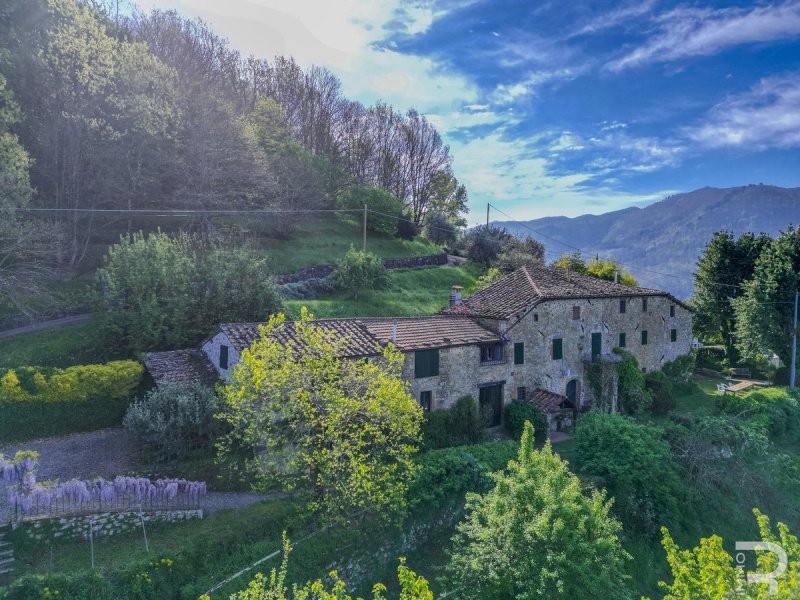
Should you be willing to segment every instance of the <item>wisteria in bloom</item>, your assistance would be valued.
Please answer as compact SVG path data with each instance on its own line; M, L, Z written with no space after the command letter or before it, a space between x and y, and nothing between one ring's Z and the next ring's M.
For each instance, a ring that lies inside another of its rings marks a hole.
M195 507L199 506L200 500L207 492L206 482L192 481L184 479L152 479L141 477L129 477L119 476L112 480L98 479L89 481L75 479L49 486L40 484L24 485L9 491L9 502L20 517L42 514L59 514L99 510L109 510L129 508L166 508Z
M0 477L3 483L9 485L19 483L24 483L27 475L32 476L35 465L35 461L31 458L27 457L21 460L10 460L0 456ZM30 477L28 477L28 483L30 483Z

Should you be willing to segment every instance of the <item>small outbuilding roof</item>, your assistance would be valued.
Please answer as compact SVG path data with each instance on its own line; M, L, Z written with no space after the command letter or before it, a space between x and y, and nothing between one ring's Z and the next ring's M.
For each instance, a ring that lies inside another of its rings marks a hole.
M677 304L687 308L685 304L667 292L661 290L620 284L558 268L542 266L523 266L465 299L459 305L443 310L444 314L456 314L497 319L506 319L532 306L548 300L608 298L625 298L649 296L658 296L667 297Z
M562 404L568 401L567 397L538 387L527 395L526 400L532 403L544 413L548 413L559 412L562 408Z
M157 385L168 383L196 383L213 386L217 379L217 373L203 351L194 349L181 349L177 350L147 353L145 357L145 366Z

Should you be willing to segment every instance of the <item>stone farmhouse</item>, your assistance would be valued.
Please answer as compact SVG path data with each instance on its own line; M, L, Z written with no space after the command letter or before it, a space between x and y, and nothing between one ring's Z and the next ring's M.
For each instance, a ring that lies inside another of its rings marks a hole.
M632 287L549 267L526 267L519 269L464 299L458 286L451 288L449 306L436 315L422 317L319 319L315 324L345 338L344 360L375 356L390 342L406 356L403 371L414 396L426 410L444 409L468 394L477 399L490 427L501 424L504 405L517 398L533 402L547 414L551 429L598 401L588 380L589 365L607 365L620 361L613 348L623 348L635 356L644 372L658 370L665 363L690 352L692 340L692 316L689 307L668 293L657 289ZM213 381L216 377L227 378L245 350L259 337L259 323L224 323L196 350L150 353L145 361L156 382L190 380ZM293 338L293 324L287 323L277 336L284 341ZM612 408L616 406L616 384L607 387Z

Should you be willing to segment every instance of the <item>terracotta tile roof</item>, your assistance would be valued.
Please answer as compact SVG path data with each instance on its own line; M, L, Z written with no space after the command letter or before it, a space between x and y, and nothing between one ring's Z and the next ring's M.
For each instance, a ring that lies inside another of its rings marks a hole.
M538 388L527 394L526 399L529 402L533 403L534 405L545 413L561 411L561 404L569 399L565 396L563 396L550 391Z
M147 353L144 360L146 368L157 385L161 385L165 383L199 383L213 386L217 379L217 372L202 351L193 349L181 349L172 351Z
M397 331L395 345L402 351L459 346L503 341L499 335L483 327L468 317L440 315L423 317L363 319L359 320L371 334L385 344L393 341L393 330L396 323Z
M378 339L372 336L368 330L355 319L313 320L314 325L334 333L339 337L347 340L343 350L342 356L348 358L376 355L380 352L380 344ZM260 337L259 326L266 323L228 323L220 325L220 329L224 333L239 352L249 347ZM274 332L273 337L282 343L297 341L295 326L294 322L287 322L283 327Z
M445 309L443 313L502 319L508 318L529 307L548 300L568 299L621 298L648 296L665 296L682 306L687 306L668 293L661 290L619 284L589 276L551 267L524 266L465 299L457 307Z
M378 354L381 348L393 340L393 328L397 326L396 347L402 351L449 347L502 341L499 335L483 327L468 317L437 315L420 317L328 319L314 320L313 324L333 332L338 336L347 339L344 357L358 357ZM259 336L259 323L227 323L219 325L234 347L240 352L253 344ZM294 323L288 321L283 328L275 332L274 337L283 343L296 339Z

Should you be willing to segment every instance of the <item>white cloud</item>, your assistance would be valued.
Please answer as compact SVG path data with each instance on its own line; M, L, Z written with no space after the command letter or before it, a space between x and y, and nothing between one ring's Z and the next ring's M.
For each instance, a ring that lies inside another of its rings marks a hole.
M782 4L756 7L750 10L734 8L718 9L679 8L658 17L659 32L645 44L629 53L608 63L605 67L614 72L649 63L671 61L692 56L711 55L731 47L746 44L796 38L800 35L800 2L794 0Z
M572 80L589 68L588 65L578 68L572 68L566 67L561 69L537 71L531 73L523 79L514 83L504 84L499 84L491 94L492 101L501 105L506 105L511 104L522 98L535 94L538 87L551 82Z
M598 16L569 36L572 37L596 33L617 27L627 25L639 17L646 15L652 11L658 0L646 0L638 2L635 1Z
M762 80L748 92L730 98L713 107L708 115L708 122L686 132L689 137L707 147L744 147L757 150L773 147L784 148L800 147L800 73L796 72L785 75L766 78Z

